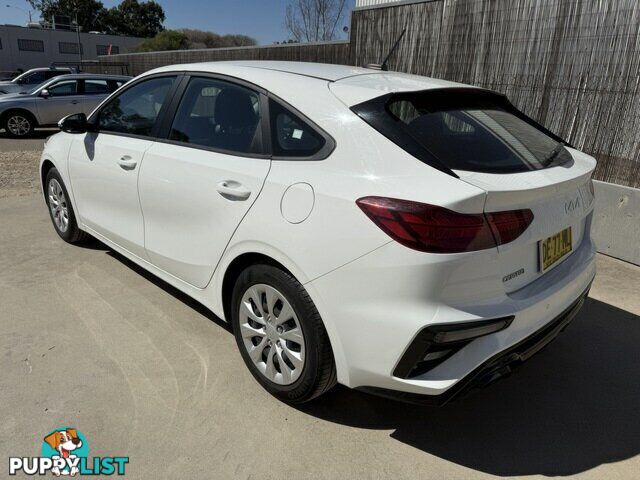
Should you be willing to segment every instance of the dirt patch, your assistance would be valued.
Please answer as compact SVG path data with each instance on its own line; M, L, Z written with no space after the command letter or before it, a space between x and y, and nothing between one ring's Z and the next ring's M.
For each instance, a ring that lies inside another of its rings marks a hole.
M12 152L0 152L0 198L29 195L40 191L38 170L41 151L14 151Z

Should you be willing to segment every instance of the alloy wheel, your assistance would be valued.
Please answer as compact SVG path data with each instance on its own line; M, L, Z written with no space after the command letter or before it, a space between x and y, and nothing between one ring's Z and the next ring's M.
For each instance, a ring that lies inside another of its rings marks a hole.
M69 223L69 215L67 201L61 186L57 179L52 178L49 183L48 193L49 205L54 222L59 231L63 233L67 230Z
M7 124L7 128L12 135L19 136L23 136L29 133L31 129L31 125L29 119L21 115L13 115L8 119Z
M305 362L305 343L302 329L295 313L289 301L277 289L265 284L257 284L249 287L244 294L240 302L239 313L241 334L245 348L254 365L269 380L280 385L289 385L294 383L301 375Z

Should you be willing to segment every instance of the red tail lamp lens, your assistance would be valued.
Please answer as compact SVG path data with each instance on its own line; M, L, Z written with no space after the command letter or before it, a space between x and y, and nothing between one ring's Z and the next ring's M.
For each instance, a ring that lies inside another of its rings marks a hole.
M445 208L412 201L381 197L363 197L356 202L359 207L373 222L393 239L410 248L421 251L435 253L452 253L472 251L493 248L498 244L510 242L524 232L533 219L531 210L522 210L487 214L464 214L452 211Z

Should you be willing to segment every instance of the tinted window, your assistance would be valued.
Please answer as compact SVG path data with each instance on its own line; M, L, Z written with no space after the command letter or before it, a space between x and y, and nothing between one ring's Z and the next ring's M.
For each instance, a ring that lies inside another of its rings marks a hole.
M100 111L98 122L99 130L132 134L147 136L151 134L162 106L173 83L175 77L163 77L144 81L126 90L112 100Z
M66 74L70 73L69 71L51 70L47 70L49 71L42 72L44 79L47 80L57 76Z
M84 81L84 90L85 94L107 94L111 91L108 84L107 80L93 79L89 79Z
M325 140L323 137L296 115L277 102L270 100L270 109L273 156L298 157L304 157L311 156L317 152L324 146Z
M77 81L73 80L63 81L55 83L47 87L50 96L60 96L75 95L77 92Z
M170 132L170 139L196 145L242 153L259 153L261 149L260 106L259 95L251 90L226 82L202 78L192 78L183 96Z
M28 75L23 79L23 83L31 85L37 85L44 82L44 81L49 78L45 76L45 72L42 71L38 71Z
M500 173L541 169L553 164L562 163L572 158L559 142L525 120L524 116L512 111L491 96L469 92L430 91L395 95L386 105L387 121L417 142L445 166L451 169Z

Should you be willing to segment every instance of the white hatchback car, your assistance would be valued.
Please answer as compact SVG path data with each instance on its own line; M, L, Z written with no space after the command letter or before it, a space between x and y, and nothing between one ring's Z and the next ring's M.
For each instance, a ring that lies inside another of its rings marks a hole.
M595 274L594 249L591 237L594 159L576 150L514 108L504 96L488 90L411 75L344 66L282 62L219 62L163 67L144 74L117 90L89 116L73 115L60 122L63 132L49 138L41 160L43 192L57 233L70 243L91 235L195 299L232 324L240 352L252 375L270 392L286 402L302 402L318 396L337 383L377 394L441 404L470 387L483 385L506 374L553 339L579 311Z

